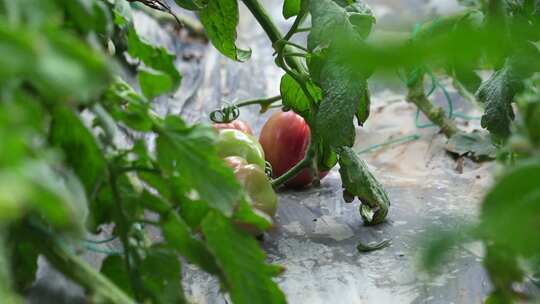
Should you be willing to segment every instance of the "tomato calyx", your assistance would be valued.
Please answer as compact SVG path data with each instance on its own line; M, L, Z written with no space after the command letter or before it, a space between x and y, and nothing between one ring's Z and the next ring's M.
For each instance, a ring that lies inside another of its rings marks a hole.
M211 120L215 123L229 123L235 120L239 117L240 113L239 107L233 104L224 104L220 109L212 111L209 115Z

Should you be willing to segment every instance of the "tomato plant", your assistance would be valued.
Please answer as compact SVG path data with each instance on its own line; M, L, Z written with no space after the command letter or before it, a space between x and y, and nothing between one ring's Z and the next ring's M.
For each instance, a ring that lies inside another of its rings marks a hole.
M175 15L167 2L159 0L20 0L0 2L0 262L0 298L3 303L23 303L22 297L37 275L39 255L86 291L88 301L102 303L187 303L182 286L182 269L187 262L218 278L234 304L285 303L287 299L273 279L282 269L269 263L256 240L236 225L263 231L273 224L269 218L276 210L276 189L283 185L304 184L319 171L326 172L338 164L345 201L359 200L360 216L368 226L384 222L389 212L390 198L354 148L357 130L369 119L371 105L368 81L376 70L398 72L405 84L408 100L448 137L451 152L477 159L496 157L505 169L483 201L479 224L471 228L467 236L452 234L428 251L431 263L449 250L448 246L474 238L486 244L485 266L494 286L490 301L506 303L518 300L521 295L514 285L528 276L523 261L536 265L540 255L540 238L530 231L538 231L540 132L539 128L540 16L539 1L461 1L469 6L461 12L418 24L407 38L378 39L373 13L363 2L351 0L283 0L284 17L294 19L288 31L282 34L260 0L241 0L261 26L275 52L273 60L283 72L277 97L240 101L210 113L210 119L234 128L215 132L216 127L189 122L177 114L158 115L153 108L154 98L177 91L183 78L172 54L138 35L132 11L142 6ZM195 12L209 40L225 57L241 62L249 59L252 51L236 47L240 0L175 0L178 7ZM439 87L449 96L436 76L449 77L459 94L483 105L481 125L489 134L466 133L458 128L452 106L446 111L432 103L429 96ZM269 182L264 174L264 152L246 125L236 121L243 106L260 105L262 113L275 105L291 112L274 116L260 138L274 167L274 178ZM114 225L112 239L119 239L120 251L106 253L99 271L75 254L86 247L85 237L105 225ZM293 35L307 31L307 44L293 43ZM244 157L249 164L229 159L230 168L221 158L233 155ZM147 234L149 225L162 237L149 241ZM286 137L280 145L276 133ZM426 91L426 79L431 81L431 89Z
M311 133L308 125L302 117L291 111L287 112L277 112L271 116L262 128L259 140L265 152L265 157L272 167L274 177L278 177L285 173L299 163L305 157L310 141ZM309 168L304 169L291 179L287 181L285 185L292 187L300 187L308 185L312 183L315 174L318 174L321 179L329 172L322 172L312 173Z

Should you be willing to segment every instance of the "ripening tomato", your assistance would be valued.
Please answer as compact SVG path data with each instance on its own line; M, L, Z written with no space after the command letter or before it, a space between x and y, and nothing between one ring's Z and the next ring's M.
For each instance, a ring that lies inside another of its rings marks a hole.
M264 150L266 159L272 166L274 177L279 177L293 167L303 159L306 153L310 140L310 130L308 125L302 117L291 111L286 112L277 112L270 117L262 129L259 140ZM285 185L289 187L300 187L308 185L314 180L309 167L300 172L297 176L287 182ZM329 172L326 171L318 173L321 179Z
M219 130L224 129L235 129L241 131L250 135L254 135L251 127L246 122L239 120L235 120L229 123L217 123L213 125L215 129Z
M217 138L216 146L218 155L223 158L230 156L239 156L245 159L250 164L255 164L265 169L264 151L255 137L235 129L223 129L219 131Z
M237 156L228 156L230 157L225 157L224 160L228 167L232 168L233 170L234 171L235 171L241 167L248 165L248 163L244 158Z
M275 216L278 204L278 198L274 190L263 169L256 165L250 164L243 158L236 156L231 156L224 159L228 166L229 166L234 170L235 176L244 189L248 203L255 209L262 212L271 218ZM242 228L255 235L261 233L256 228L246 224L241 224Z

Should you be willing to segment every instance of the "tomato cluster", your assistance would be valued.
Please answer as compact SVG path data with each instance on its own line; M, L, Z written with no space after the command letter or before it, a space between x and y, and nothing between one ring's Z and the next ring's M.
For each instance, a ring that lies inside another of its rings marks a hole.
M238 120L228 123L218 123L213 126L218 131L217 146L218 155L224 159L228 166L234 170L236 178L243 187L249 202L253 207L271 217L275 215L278 203L277 197L265 172L266 160L272 167L272 177L276 178L287 172L304 158L309 146L311 133L308 125L302 117L291 111L287 112L280 112L273 113L263 127L258 141L254 136L251 127L245 122ZM304 169L284 184L288 187L304 187L312 183L314 176L310 169ZM326 176L327 172L318 172L319 178ZM253 231L252 227L247 227L249 231Z

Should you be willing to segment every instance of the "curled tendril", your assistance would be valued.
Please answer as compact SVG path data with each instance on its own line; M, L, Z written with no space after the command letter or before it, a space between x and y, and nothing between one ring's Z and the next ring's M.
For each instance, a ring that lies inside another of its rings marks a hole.
M273 173L273 169L271 164L267 161L265 163L265 174L266 174L268 178L272 178Z
M224 104L221 108L210 113L210 118L213 122L218 123L229 123L235 120L239 117L240 113L240 111L238 107L234 104L226 103L228 104Z

